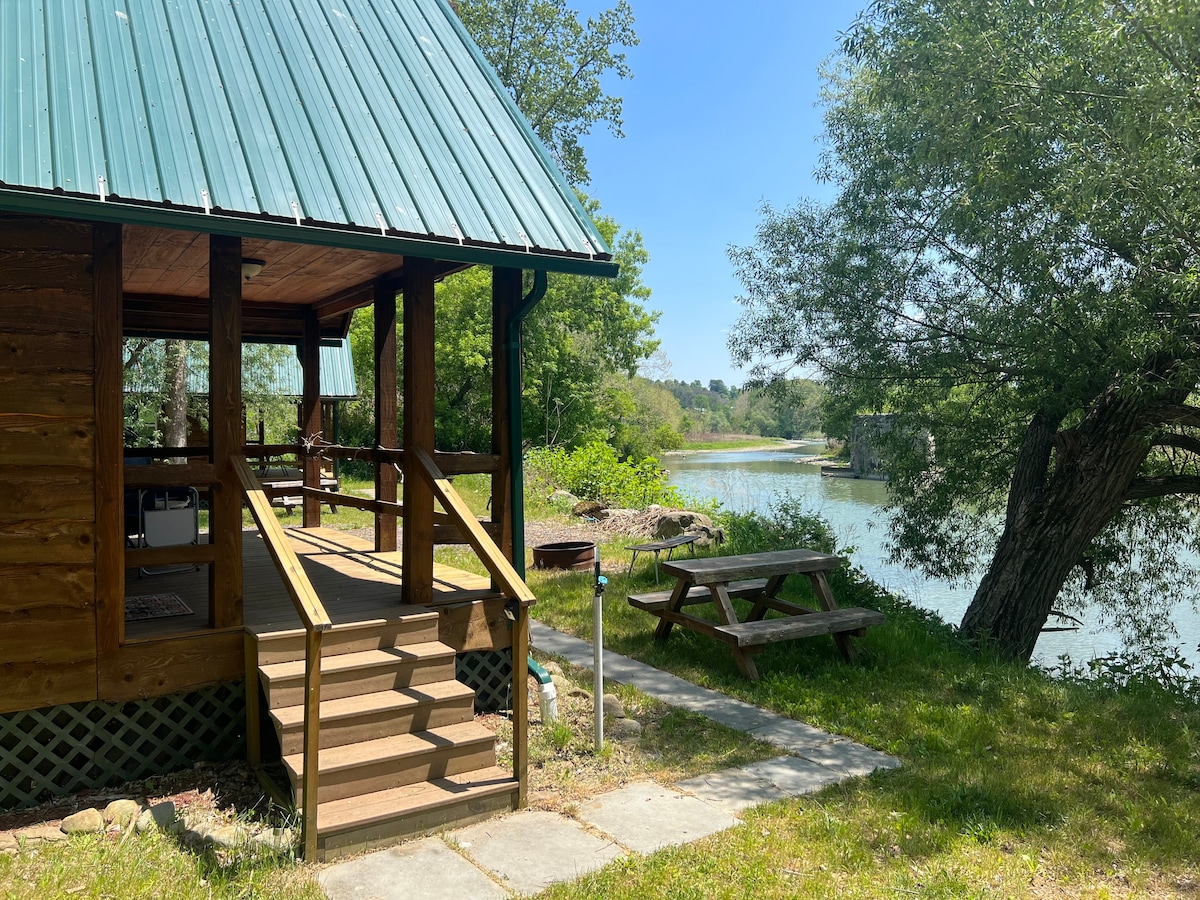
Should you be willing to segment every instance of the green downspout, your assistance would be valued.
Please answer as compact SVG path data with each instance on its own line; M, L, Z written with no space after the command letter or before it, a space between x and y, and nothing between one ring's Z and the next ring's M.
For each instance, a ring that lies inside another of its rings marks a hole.
M509 422L510 455L512 468L511 479L512 546L512 565L523 580L525 574L523 470L522 446L523 442L522 427L521 326L525 317L544 296L547 289L547 275L545 271L534 270L532 290L523 298L509 321L504 344L508 362Z

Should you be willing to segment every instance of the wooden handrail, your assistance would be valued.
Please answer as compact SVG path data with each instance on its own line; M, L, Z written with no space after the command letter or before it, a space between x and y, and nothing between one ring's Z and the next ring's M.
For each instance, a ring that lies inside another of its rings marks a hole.
M216 547L212 544L190 544L156 547L130 547L125 549L125 564L130 568L136 568L163 565L185 564L192 565L205 565L213 563L216 558Z
M403 516L403 505L399 503L394 503L361 497L345 493L301 486L299 489L300 495L313 497L325 503L373 512L380 512L393 514L399 516ZM295 494L297 489L280 489L282 495Z
M498 471L500 459L499 455L467 452L447 452L437 451L432 456L439 470L444 475L481 474L493 474ZM404 467L405 450L363 447L348 447L337 445L317 445L312 449L315 454L328 458L371 462L377 464L394 464Z
M512 747L514 776L518 783L517 806L524 807L527 803L528 767L528 693L525 687L526 660L529 652L529 607L536 601L531 591L448 480L438 469L433 459L424 449L415 448L410 451L417 472L430 485L434 494L485 565L502 592L518 604L513 615L512 640L512 720L513 724Z
M124 476L124 488L129 489L143 489L192 486L208 486L216 482L215 467L210 463L205 462L180 465L127 465L123 466Z
M286 588L306 630L327 631L332 623L288 541L261 484L243 456L232 456L231 460L246 500L270 554L283 579Z
M504 594L524 606L532 605L536 599L524 581L488 534L465 502L439 470L431 457L423 450L418 448L408 451L417 463L416 469L430 486L438 500L480 558Z
M232 456L231 461L250 510L305 628L305 680L303 729L302 804L302 823L305 860L315 861L317 853L317 830L319 719L321 688L321 662L323 633L332 627L332 622L311 584L274 513L260 483L243 456Z

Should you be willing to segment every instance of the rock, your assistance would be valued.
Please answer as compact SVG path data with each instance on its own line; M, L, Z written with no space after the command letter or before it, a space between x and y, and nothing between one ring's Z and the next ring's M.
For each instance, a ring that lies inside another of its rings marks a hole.
M105 822L124 827L137 820L141 813L141 807L139 803L131 799L120 799L110 802L103 812L102 817Z
M15 850L20 846L15 835L9 834L0 834L0 851L9 850Z
M207 839L216 847L229 850L233 850L246 846L249 841L249 834L244 827L237 825L226 825L215 828L208 832Z
M566 490L556 490L547 498L550 503L556 505L573 507L580 502L578 497Z
M177 823L177 813L173 801L163 801L144 810L139 817L136 828L140 832L145 832L156 828L163 831L171 830Z
M674 511L663 514L656 522L653 534L655 538L661 540L684 534L696 535L696 546L706 547L714 543L719 544L724 542L723 530L714 526L711 519L705 515L688 511Z
M181 844L186 848L193 850L199 850L205 846L207 835L196 830L188 828L183 830L179 837Z
M643 729L642 724L635 719L624 718L614 720L608 730L608 733L614 738L620 740L635 740L641 737Z
M603 711L605 715L615 719L622 719L627 716L622 703L619 698L614 695L609 694L605 694L602 701Z
M582 501L575 504L572 508L572 514L579 517L590 518L600 518L605 509L604 505L596 501Z
M67 836L59 827L52 825L46 824L38 826L27 831L21 833L28 838L35 838L48 843L53 843L67 840Z
M85 833L97 833L105 830L105 823L100 811L94 808L87 808L65 818L61 824L61 830L64 834Z
M16 856L18 851L14 848L5 847L0 849L0 856Z
M11 839L0 845L8 849L34 848L46 843L51 843L67 840L67 835L57 826L44 824L19 830L12 835Z
M592 694L590 691L580 687L572 687L567 692L567 696L588 699L592 699Z
M561 667L556 661L548 661L542 666L546 671L553 676L562 676L563 672Z
M655 539L664 539L687 533L694 533L703 530L712 531L713 524L710 518L702 514L681 510L666 513L660 516L655 526L654 535Z
M292 830L285 828L277 828L262 832L255 835L250 839L251 845L271 853L289 853L294 849L296 842L296 835Z
M184 829L185 833L194 833L198 835L202 838L206 838L211 830L216 826L211 822L199 817L188 817L185 821L185 825Z

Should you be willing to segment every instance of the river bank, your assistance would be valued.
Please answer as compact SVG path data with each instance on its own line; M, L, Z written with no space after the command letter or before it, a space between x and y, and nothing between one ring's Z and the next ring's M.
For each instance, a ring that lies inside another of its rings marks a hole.
M927 577L892 560L888 546L890 531L886 510L887 482L848 478L821 478L821 461L812 459L824 448L824 441L792 442L787 447L756 451L723 451L676 457L670 464L669 482L687 498L699 501L714 497L726 511L767 513L782 497L824 517L832 526L843 548L851 548L850 558L874 580L951 623L959 623L974 594L976 582L957 583ZM1084 623L1078 630L1046 633L1039 642L1034 660L1043 665L1055 665L1064 654L1077 664L1124 649L1124 639L1097 609L1072 610ZM1180 598L1171 612L1179 637L1166 645L1178 645L1185 659L1200 665L1200 615L1190 601Z

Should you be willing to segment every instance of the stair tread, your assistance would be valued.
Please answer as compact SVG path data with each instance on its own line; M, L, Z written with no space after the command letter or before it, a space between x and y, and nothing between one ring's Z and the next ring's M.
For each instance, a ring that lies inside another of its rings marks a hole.
M506 770L495 766L354 797L319 804L317 814L318 834L324 836L371 825L375 823L411 816L437 807L474 799L479 799L516 790L519 782Z
M435 612L430 612L426 607L415 605L399 606L394 614L389 617L335 624L324 634L330 634L369 630L403 622L436 620L439 615ZM247 626L247 630L251 632L260 643L306 636L306 631L303 627L273 630L259 630L273 628L271 624Z
M322 658L321 673L326 675L359 669L367 669L378 666L454 656L455 650L438 640L405 645L385 650L368 650ZM260 673L272 682L295 678L303 678L305 670L305 660L276 663L260 666Z
M318 771L323 774L350 769L390 759L395 759L496 740L495 733L472 721L322 749L318 756ZM303 752L284 756L283 761L292 778L299 778L303 765Z
M322 725L366 714L389 711L397 711L427 703L475 697L474 691L466 685L452 679L413 686L322 701L320 705L320 718ZM281 728L303 727L304 705L295 705L271 710L271 715Z

